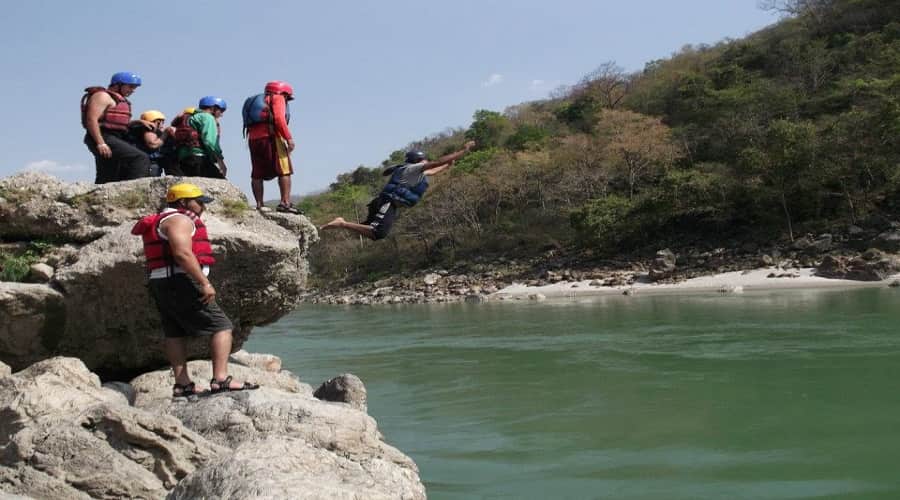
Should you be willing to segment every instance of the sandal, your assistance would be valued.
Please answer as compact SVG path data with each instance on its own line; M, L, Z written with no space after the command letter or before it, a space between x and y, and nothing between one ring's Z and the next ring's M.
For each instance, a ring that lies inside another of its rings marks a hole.
M279 204L276 208L276 212L289 213L301 215L304 213L292 203L288 204L279 203Z
M198 393L196 390L194 382L191 382L187 384L174 384L172 397L175 398L196 396Z
M213 394L224 392L232 392L246 390L254 390L260 387L258 384L253 384L245 381L241 387L233 388L230 385L232 381L232 376L230 375L223 380L219 381L214 378L210 381L210 393Z

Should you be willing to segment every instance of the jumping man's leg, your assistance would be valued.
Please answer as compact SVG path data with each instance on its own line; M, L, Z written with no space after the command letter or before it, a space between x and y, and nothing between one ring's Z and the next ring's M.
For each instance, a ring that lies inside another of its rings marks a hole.
M374 238L374 231L370 226L356 223L348 222L341 217L337 217L326 224L322 225L319 229L322 230L327 230L341 228L355 232L373 240Z

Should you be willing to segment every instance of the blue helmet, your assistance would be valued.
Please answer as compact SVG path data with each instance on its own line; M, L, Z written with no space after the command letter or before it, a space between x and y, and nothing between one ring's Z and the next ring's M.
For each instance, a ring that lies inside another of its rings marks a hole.
M110 86L118 84L123 84L140 86L142 82L140 76L135 73L129 72L118 72L113 74L110 81Z
M411 150L406 153L405 158L406 163L418 163L426 160L427 156L423 151L419 150Z
M227 109L227 104L225 100L221 98L214 96L206 96L199 99L198 107L202 108L217 107L224 111Z

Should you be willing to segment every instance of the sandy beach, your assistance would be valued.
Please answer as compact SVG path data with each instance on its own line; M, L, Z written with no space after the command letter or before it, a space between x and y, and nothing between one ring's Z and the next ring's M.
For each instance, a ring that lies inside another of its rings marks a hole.
M730 272L694 278L676 283L656 283L640 278L630 285L612 286L592 286L590 280L571 282L560 282L542 286L531 286L515 283L492 294L492 298L500 300L517 299L552 298L631 294L638 295L684 293L740 293L745 292L784 289L856 288L865 287L880 287L887 286L900 278L900 274L896 274L885 280L879 281L862 281L826 278L814 275L815 268L803 268L786 270L774 267L742 271Z

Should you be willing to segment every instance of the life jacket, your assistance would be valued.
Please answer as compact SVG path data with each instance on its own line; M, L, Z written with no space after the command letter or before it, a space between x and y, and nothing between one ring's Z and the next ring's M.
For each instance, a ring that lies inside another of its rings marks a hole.
M174 141L176 148L200 148L201 144L198 131L189 124L189 120L194 115L186 113L182 113L174 118L171 125L175 128Z
M423 196L429 185L427 176L423 175L421 181L414 186L410 187L403 184L401 179L403 171L407 168L407 165L399 165L394 168L390 179L382 190L381 194L388 197L394 201L408 207L415 205Z
M131 122L131 104L125 97L118 93L103 87L95 86L86 88L81 103L81 116L82 126L87 129L86 111L87 113L88 102L92 95L98 92L106 92L115 101L115 105L107 108L99 120L99 125L101 129L118 131L127 131L129 123Z
M274 116L271 112L271 94L257 94L246 99L243 105L242 112L244 136L246 136L248 128L252 125L260 123L265 123L274 124ZM285 101L285 119L288 124L290 121L290 111L289 102Z
M194 224L195 230L192 239L192 251L201 265L210 265L215 263L206 227L200 218L191 210L179 209L148 215L140 219L131 230L132 234L142 236L146 261L148 272L162 267L174 267L176 264L172 256L168 241L163 239L159 235L159 226L164 220L173 215L180 214L188 216Z

